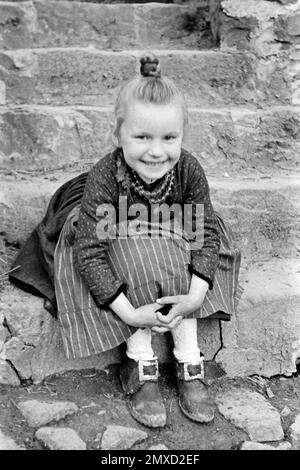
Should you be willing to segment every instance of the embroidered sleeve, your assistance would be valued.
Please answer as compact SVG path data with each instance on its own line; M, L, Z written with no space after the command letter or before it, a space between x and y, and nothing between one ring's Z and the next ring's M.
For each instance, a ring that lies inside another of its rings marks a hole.
M118 192L118 188L116 180L112 170L107 163L101 161L93 167L88 176L83 197L81 203L78 226L74 248L76 266L87 285L93 297L99 306L104 306L110 303L116 298L118 294L125 290L127 286L125 280L118 279L107 262L107 253L109 246L109 239L105 237L101 221L107 213L104 209L113 209L116 205L116 200Z
M194 156L191 156L187 158L188 165L185 174L186 181L184 197L184 204L188 204L192 207L193 215L192 219L193 223L192 228L191 257L190 271L207 282L212 290L215 273L219 260L219 256L220 240L217 219L211 201L208 183L203 169Z

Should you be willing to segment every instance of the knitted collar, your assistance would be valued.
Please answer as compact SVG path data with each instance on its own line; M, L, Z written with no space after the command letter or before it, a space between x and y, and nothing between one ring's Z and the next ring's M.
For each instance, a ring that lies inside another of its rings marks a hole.
M117 181L121 183L123 188L127 190L132 189L137 193L147 199L151 203L162 203L170 193L174 182L175 172L174 168L161 178L152 183L148 184L132 169L127 164L124 158L122 148L117 148Z

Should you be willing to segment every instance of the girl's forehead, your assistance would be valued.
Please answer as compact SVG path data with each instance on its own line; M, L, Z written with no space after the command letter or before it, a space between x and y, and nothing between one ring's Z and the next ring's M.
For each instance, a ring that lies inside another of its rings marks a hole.
M173 102L166 104L161 104L145 103L137 101L133 101L128 105L124 122L126 126L132 126L140 128L147 127L168 126L180 128L183 126L183 112L182 107L179 103Z

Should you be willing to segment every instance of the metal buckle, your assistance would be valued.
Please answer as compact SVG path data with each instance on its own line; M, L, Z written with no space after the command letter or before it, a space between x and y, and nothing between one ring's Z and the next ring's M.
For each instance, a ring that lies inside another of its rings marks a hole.
M183 363L183 367L184 379L186 381L191 381L197 379L203 380L204 378L204 358L202 355L200 358L200 362L196 364L187 363ZM200 373L199 373L195 375L191 376L188 370L188 367L191 365L200 365Z
M158 364L157 360L153 361L154 360L149 361L143 360L139 360L138 363L139 381L142 382L146 381L157 380L159 375L158 372ZM144 374L144 367L148 367L150 366L155 366L155 374L151 375L152 374Z

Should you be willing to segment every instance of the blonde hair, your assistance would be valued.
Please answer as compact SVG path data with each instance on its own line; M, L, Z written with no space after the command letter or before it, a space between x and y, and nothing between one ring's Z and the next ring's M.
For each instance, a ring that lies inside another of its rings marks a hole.
M110 140L114 147L116 147L119 136L120 129L125 119L129 103L135 100L145 103L157 104L160 105L177 103L181 106L183 114L183 125L185 129L188 122L188 114L186 102L182 92L177 87L173 81L165 77L161 77L158 59L153 54L149 54L140 58L141 68L141 76L132 79L123 86L119 92L116 101L114 111L114 121L110 135Z

